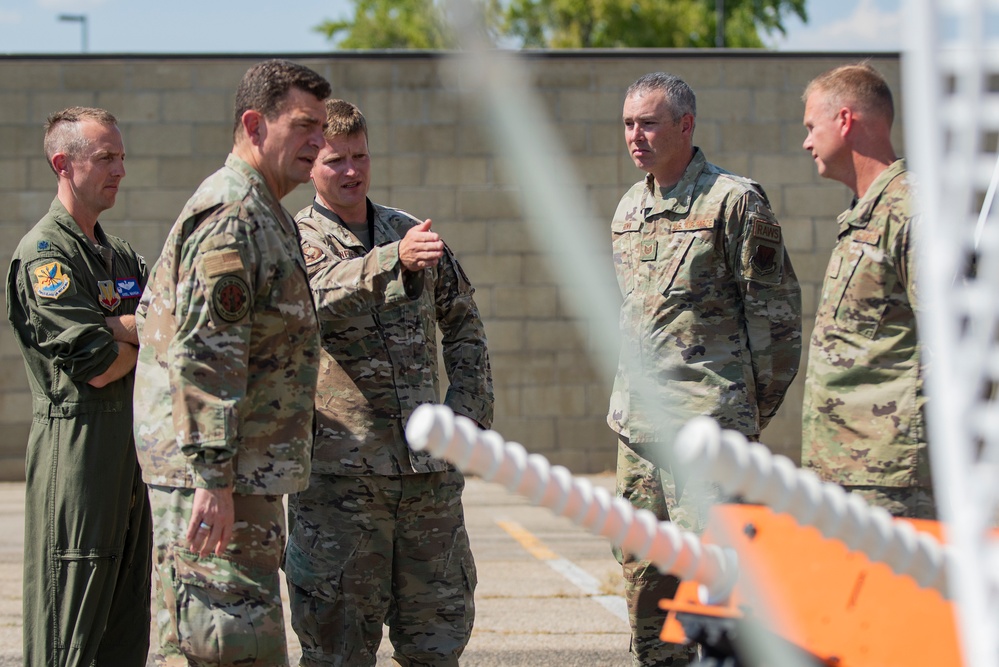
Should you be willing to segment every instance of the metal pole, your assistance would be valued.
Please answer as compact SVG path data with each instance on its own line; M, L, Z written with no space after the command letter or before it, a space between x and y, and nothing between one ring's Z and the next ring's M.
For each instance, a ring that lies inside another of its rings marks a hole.
M80 14L61 14L57 19L61 21L72 22L78 22L81 26L81 52L86 53L88 50L88 19L86 15Z
M716 31L715 46L718 48L725 48L724 23L725 23L724 14L724 0L715 0L717 18L716 23Z

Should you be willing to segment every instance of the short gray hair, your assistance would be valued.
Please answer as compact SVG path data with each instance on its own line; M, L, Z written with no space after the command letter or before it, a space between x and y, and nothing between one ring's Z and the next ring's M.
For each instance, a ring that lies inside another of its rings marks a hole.
M684 115L689 114L696 118L696 100L694 92L686 82L674 75L663 72L652 72L642 76L629 86L626 93L626 98L654 91L661 92L665 98L674 122L678 122Z

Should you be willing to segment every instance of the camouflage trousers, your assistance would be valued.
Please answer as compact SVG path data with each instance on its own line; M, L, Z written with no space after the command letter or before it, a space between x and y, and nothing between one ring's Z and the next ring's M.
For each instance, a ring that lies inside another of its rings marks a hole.
M845 490L862 497L871 505L885 508L893 517L900 517L933 520L937 519L935 499L932 487L893 487L871 486L845 486Z
M346 476L313 474L308 489L289 498L289 543L284 565L288 583L293 627L302 644L302 666L364 667L374 665L384 623L388 625L397 665L455 667L468 641L473 626L476 573L465 527L461 499L464 480L458 471L393 476Z
M700 534L705 529L710 508L721 496L716 485L702 482L690 483L674 474L662 443L628 443L622 439L618 445L616 486L618 495L630 501L635 507L649 510L662 521L672 521L682 528ZM673 599L680 581L676 576L661 574L651 562L640 560L615 548L615 556L622 565L625 582L625 592L632 631L630 650L634 667L680 667L688 665L696 659L696 647L665 643L659 638L667 615L658 605L660 599Z
M271 667L287 667L288 659L278 571L285 542L285 518L281 495L234 495L235 522L231 539L223 557L212 554L202 557L186 547L186 532L192 509L194 489L150 486L154 531L154 557L159 649L153 664L167 666L204 666L267 665Z

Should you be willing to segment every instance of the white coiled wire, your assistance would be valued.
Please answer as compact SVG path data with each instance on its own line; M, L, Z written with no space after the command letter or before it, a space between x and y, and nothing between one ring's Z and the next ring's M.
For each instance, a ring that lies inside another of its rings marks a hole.
M640 558L651 561L662 572L699 582L702 602L713 604L723 603L730 595L738 576L737 558L733 550L703 543L697 536L657 519L650 511L635 508L627 501L591 484L587 479L574 477L563 466L553 466L540 454L528 454L520 443L506 442L496 431L482 431L472 420L453 413L447 406L426 404L416 409L406 426L407 439L414 450L425 450L434 456L445 459L464 472L477 475L487 481L494 481L525 497L533 504L546 507Z
M868 505L861 497L848 493L839 485L822 481L811 471L799 469L786 457L772 454L763 444L750 442L739 432L721 429L717 422L707 417L698 417L688 422L679 432L673 451L677 464L691 476L699 475L717 482L726 494L741 497L749 502L766 504L775 511L789 513L799 524L815 526L825 537L840 540L850 549L864 553L871 561L885 563L898 574L911 576L920 586L935 589L947 598L946 560L953 557L948 548L929 534L917 531L909 522L894 520L885 509Z

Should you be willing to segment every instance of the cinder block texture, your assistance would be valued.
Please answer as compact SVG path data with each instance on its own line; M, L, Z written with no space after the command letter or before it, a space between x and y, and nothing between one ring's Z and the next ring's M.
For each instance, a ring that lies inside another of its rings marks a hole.
M845 186L820 179L803 149L801 90L814 75L859 58L811 54L623 49L601 52L515 54L543 117L541 131L564 156L570 183L549 187L556 206L544 210L524 192L536 173L554 173L555 157L537 146L526 155L509 152L509 136L494 125L483 73L454 55L334 53L295 57L330 79L335 95L358 103L368 118L374 177L372 199L433 220L475 285L490 344L497 399L495 430L577 473L596 473L614 467L616 440L604 420L617 342L597 340L598 324L617 321L616 304L600 304L560 273L564 258L613 286L609 223L621 195L643 176L626 154L621 116L625 88L643 73L662 69L682 76L698 94L697 142L711 162L761 181L785 230L785 238L803 288L806 323L813 321L816 299L835 234L835 217L851 200ZM94 58L0 57L0 243L9 255L20 236L44 214L55 192L55 181L42 156L42 124L49 113L70 105L103 105L119 117L126 145L128 172L116 207L102 216L109 231L129 239L152 263L183 203L200 181L221 164L231 146L235 87L254 56ZM6 324L0 332L0 419L7 434L0 444L2 456L22 457L30 416L30 398L18 350ZM774 450L799 459L803 368L781 410L762 437ZM896 93L896 138L903 137L899 56L886 54L871 58ZM570 241L586 232L600 241L594 256L582 256ZM307 184L284 200L293 213L312 198ZM571 201L586 213L579 220L557 215Z

